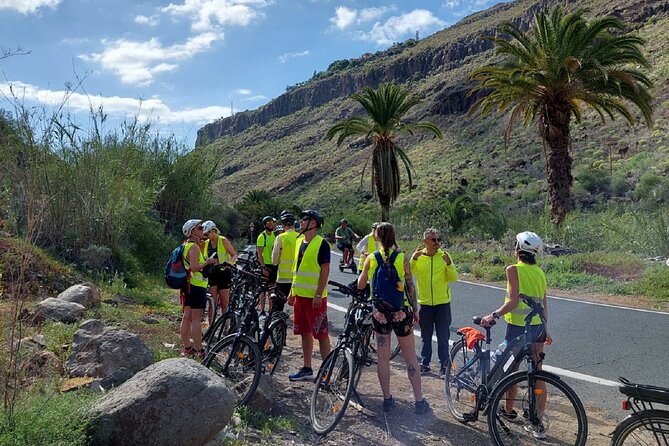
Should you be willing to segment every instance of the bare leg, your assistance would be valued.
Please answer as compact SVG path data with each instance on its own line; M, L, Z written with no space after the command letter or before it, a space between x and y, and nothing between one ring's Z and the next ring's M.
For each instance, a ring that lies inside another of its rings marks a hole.
M191 334L193 341L194 347L197 351L202 349L202 330L201 321L203 314L203 309L191 309L191 315L192 313L191 322Z
M331 346L329 337L326 337L322 339L318 339L319 344L319 348L321 357L321 361L324 361L327 356L330 352L331 350Z
M545 410L546 400L547 399L545 383L543 382L537 382L536 388L541 390L537 399L538 409L539 415L543 415ZM514 404L517 397L517 386L513 386L505 393L505 411L509 414L514 408ZM541 365L539 361L539 354L543 351L544 343L533 343L533 356L537 370L541 370Z
M407 365L407 374L413 389L416 402L423 400L422 399L421 376L419 370L419 366L415 351L415 342L413 332L408 335L398 338L402 354Z
M221 314L224 314L229 304L230 293L230 289L229 288L227 289L223 289L218 292L219 302L219 303L221 310Z
M186 306L184 309L180 326L180 334L183 348L187 348L191 346L191 327L192 311L190 307ZM198 321L199 324L199 318Z
M378 359L377 364L377 372L384 399L387 399L391 397L390 388L390 334L384 335L376 333L377 345L377 355Z
M313 343L313 336L311 333L301 334L301 336L303 353L304 357L304 367L311 368L312 363Z

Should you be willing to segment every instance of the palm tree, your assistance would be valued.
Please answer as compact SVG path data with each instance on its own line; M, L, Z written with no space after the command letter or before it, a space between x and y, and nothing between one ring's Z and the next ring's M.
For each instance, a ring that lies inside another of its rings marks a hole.
M614 18L598 18L589 22L583 17L584 11L566 14L558 7L551 12L539 13L527 34L509 22L499 27L501 36L488 38L495 43L496 53L507 57L503 64L480 67L472 72L470 79L478 82L468 94L483 93L472 107L472 112L478 110L484 115L496 110L500 114L510 111L510 117L504 138L507 146L512 126L521 119L526 127L535 121L546 150L551 220L557 225L562 224L571 204L570 188L573 182L572 169L570 125L572 118L580 123L584 106L593 109L605 124L607 116L614 120L614 114L620 114L633 126L637 122L625 103L630 102L638 108L648 127L652 124L651 96L649 92L652 82L640 69L650 66L642 52L645 41L639 37L628 34L622 22Z
M413 136L413 130L420 129L429 131L442 139L442 132L433 124L428 122L406 123L401 120L411 108L420 103L420 99L410 95L409 91L396 84L380 84L376 90L366 86L361 94L352 94L351 98L360 103L367 113L366 117L352 117L338 123L328 130L326 138L331 141L338 133L337 146L350 136L362 136L373 139L372 153L366 163L362 173L363 178L367 164L371 161L371 184L373 193L378 197L382 210L381 217L382 221L388 221L390 206L399 197L400 187L400 169L398 158L402 161L407 172L410 189L412 185L412 164L405 151L396 146L394 139L397 134L405 132Z

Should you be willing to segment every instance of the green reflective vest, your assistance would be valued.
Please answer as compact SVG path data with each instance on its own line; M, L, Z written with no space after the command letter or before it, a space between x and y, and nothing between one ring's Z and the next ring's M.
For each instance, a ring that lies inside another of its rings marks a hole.
M520 261L515 265L518 276L519 288L519 293L531 297L543 305L543 301L546 290L546 279L544 271L538 266L524 263ZM506 322L512 325L521 326L525 326L525 317L530 311L530 307L520 300L518 306L510 312L504 315ZM537 325L541 323L541 318L537 315L532 318L531 325ZM504 302L508 301L509 286L507 283L507 294Z
M277 236L281 239L281 253L278 268L277 283L291 283L293 279L293 265L295 258L295 251L296 241L298 237L298 233L294 230L290 230Z
M259 236L258 235L256 246L263 248L262 256L265 265L272 265L272 251L276 236L273 232L268 236L264 230Z
M366 257L370 254L378 250L376 241L374 237L373 232L369 234L367 241L366 253L360 253L360 257L358 267L358 271L362 271Z
M191 272L190 273L189 282L192 286L197 286L205 288L208 286L208 281L203 276L201 271L196 272L190 271L190 268L190 264L188 260L188 253L193 246L195 246L195 242L186 242L183 253L184 267ZM204 263L205 261L202 251L200 249L198 263Z
M298 268L300 247L304 241L304 236L301 236L296 239L293 268L292 294L298 296L310 298L314 298L318 287L321 268L318 262L318 254L320 247L324 240L321 236L317 235L309 242ZM322 297L327 297L327 286L323 291Z
M226 249L223 243L225 237L219 235L217 243L217 257L220 263L222 263L230 259L231 255ZM209 251L209 245L211 240L207 239L204 246L204 255L207 255Z
M444 251L440 249L432 256L425 255L426 251L424 248L423 253L416 261L412 257L410 261L411 269L413 275L417 280L417 286L418 302L422 305L431 306L450 303L451 299L451 293L449 282L455 282L458 278L458 273L453 263L447 265L443 259Z

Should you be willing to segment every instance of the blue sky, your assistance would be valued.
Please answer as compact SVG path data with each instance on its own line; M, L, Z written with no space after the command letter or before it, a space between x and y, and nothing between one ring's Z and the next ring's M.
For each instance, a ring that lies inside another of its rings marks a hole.
M308 79L316 71L323 71L333 60L358 57L365 52L374 52L414 36L417 30L422 38L452 24L466 15L493 5L500 0L439 0L423 1L401 0L390 2L366 0L166 0L0 0L0 49L7 51L19 48L29 53L0 60L0 108L12 110L12 101L18 100L26 105L45 104L51 108L62 102L68 85L77 87L68 97L66 109L81 116L84 123L89 106L101 106L111 117L121 119L136 116L143 120L149 119L163 133L172 133L192 147L199 127L231 113L259 107L283 93L286 87Z

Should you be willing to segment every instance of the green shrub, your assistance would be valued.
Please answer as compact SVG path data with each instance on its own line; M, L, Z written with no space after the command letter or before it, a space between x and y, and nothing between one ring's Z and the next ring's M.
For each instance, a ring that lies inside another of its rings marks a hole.
M669 302L669 268L663 265L650 268L647 269L641 279L630 284L625 289L631 294L639 294L644 295L658 302Z

